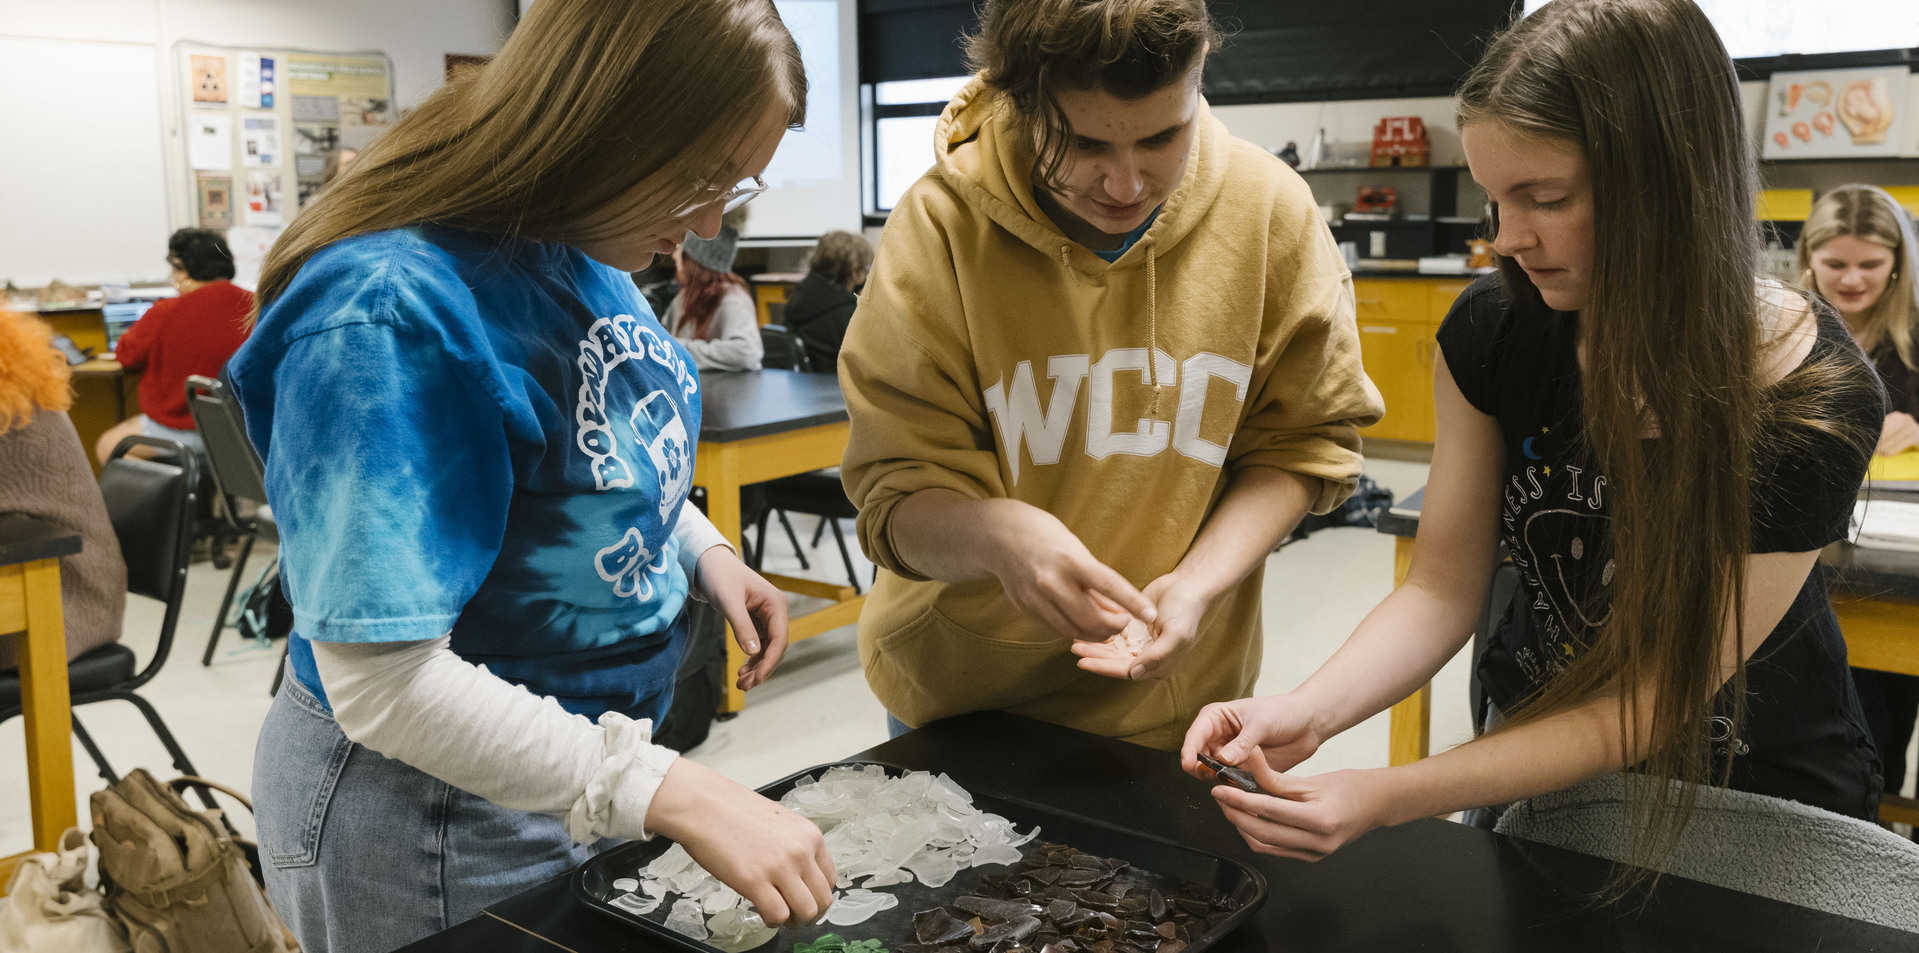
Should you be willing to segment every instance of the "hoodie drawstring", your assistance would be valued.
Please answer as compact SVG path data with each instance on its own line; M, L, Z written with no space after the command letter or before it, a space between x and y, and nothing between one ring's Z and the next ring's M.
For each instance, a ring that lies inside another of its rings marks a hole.
M1149 351L1148 362L1152 367L1154 387L1152 402L1147 414L1156 417L1165 380L1157 364L1158 346L1157 329L1156 242L1142 241L1146 258L1149 294L1148 302L1149 312Z

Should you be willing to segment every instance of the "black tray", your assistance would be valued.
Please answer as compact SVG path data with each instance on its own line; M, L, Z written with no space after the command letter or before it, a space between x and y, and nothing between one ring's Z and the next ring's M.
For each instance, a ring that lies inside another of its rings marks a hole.
M1020 848L1024 856L1037 852L1041 842L1064 844L1091 854L1122 859L1141 871L1172 882L1189 882L1211 887L1240 904L1227 919L1186 946L1187 953L1205 951L1245 921L1266 900L1267 886L1264 876L1246 864L1167 839L1011 797L967 787L976 808L1008 818L1022 834L1037 824L1040 836ZM842 927L823 923L784 927L758 951L790 951L793 945L833 932L852 940L877 936L889 950L914 940L913 913L938 905L950 907L953 899L976 892L982 875L1015 869L1001 864L966 868L937 889L916 881L873 889L898 896L900 903L854 926ZM610 898L624 892L611 887L616 878L640 878L640 870L671 846L672 841L662 837L645 842L630 842L602 853L580 866L569 879L573 896L596 912L690 953L718 953L718 949L666 928L663 923L672 906L669 901L645 917L611 905ZM908 772L885 763L855 760L812 767L758 789L776 802L805 778L835 767L877 764L895 777Z

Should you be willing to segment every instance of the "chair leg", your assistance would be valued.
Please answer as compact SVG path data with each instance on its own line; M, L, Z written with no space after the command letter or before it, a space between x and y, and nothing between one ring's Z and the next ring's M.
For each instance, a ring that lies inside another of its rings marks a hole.
M745 560L748 566L755 571L759 571L763 564L766 532L771 513L769 509L762 509L755 526L756 538L750 547Z
M808 570L810 567L804 551L800 547L796 535L784 510L779 510L777 516L799 560L802 570Z
M176 769L185 775L198 776L198 772L152 705L142 697L131 691L109 691L97 694L101 697L119 698L134 705L143 715L169 754ZM206 790L196 789L198 797L207 808L218 808L217 804Z
M816 528L809 547L816 550L820 544L826 525L826 518L822 516L816 524Z
M253 534L247 534L243 540L232 570L228 584L215 616L212 631L202 659L203 667L210 666L218 639L227 624L227 615L232 605L234 596L256 538Z
M99 774L109 785L117 784L119 779L104 755L77 717L77 715L72 718L72 730L99 770Z
M863 594L863 590L857 578L857 574L847 547L837 518L829 518L835 540L841 555L856 595Z

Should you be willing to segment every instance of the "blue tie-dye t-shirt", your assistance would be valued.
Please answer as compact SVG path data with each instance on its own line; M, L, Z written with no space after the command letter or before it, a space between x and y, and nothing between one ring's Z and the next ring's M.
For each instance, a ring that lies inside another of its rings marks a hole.
M324 699L307 640L354 642L422 640L449 634L455 653L589 718L610 710L651 717L682 652L674 634L688 585L670 534L690 487L700 415L699 384L691 358L659 325L628 276L568 248L430 227L413 227L341 240L313 256L266 312L228 370L251 438L265 460L267 493L280 531L283 579L294 608L296 634L290 647L296 678Z

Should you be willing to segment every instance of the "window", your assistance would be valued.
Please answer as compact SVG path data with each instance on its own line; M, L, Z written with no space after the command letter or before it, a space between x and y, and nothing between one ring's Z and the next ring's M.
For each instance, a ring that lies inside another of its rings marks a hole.
M867 214L882 215L891 210L900 195L930 168L934 160L934 135L939 115L950 98L969 80L967 76L878 82L861 90L869 133L862 138L868 152Z

